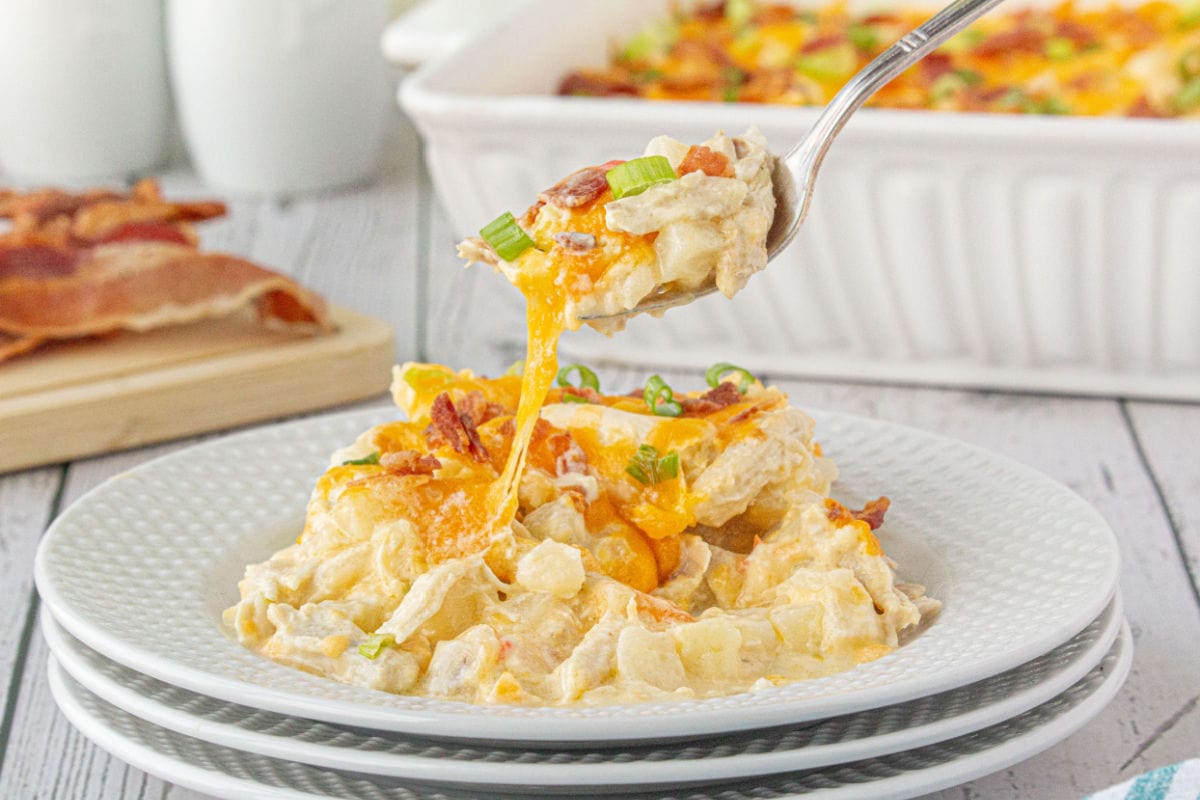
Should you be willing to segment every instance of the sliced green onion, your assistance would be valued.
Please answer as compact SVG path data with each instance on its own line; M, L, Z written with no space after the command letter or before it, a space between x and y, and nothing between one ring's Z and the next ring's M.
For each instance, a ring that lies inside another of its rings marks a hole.
M943 52L953 54L968 52L983 42L986 38L986 34L973 28L969 28L948 39L939 49Z
M615 199L636 195L657 184L673 181L677 177L667 158L659 155L636 158L618 165L606 173L606 178Z
M1193 110L1200 106L1200 77L1192 79L1183 85L1181 89L1175 96L1173 100L1173 104L1176 111L1183 113Z
M804 75L819 81L827 81L848 77L858 69L858 56L853 46L846 42L808 53L803 53L796 58L795 68Z
M1200 76L1200 47L1194 47L1184 52L1179 59L1179 68L1180 76L1186 81L1198 76Z
M357 648L359 654L369 659L373 660L377 658L383 649L396 646L396 641L393 635L389 634L372 634L361 644Z
M342 465L379 465L380 453L376 451L362 458L346 460L342 462Z
M599 392L599 381L597 375L588 367L578 364L572 364L560 369L556 378L557 385L561 387L589 388ZM570 379L572 372L577 372L580 381L576 384L571 383Z
M673 450L658 461L657 466L658 475L660 481L673 479L678 476L679 466L679 456L678 452Z
M752 19L754 14L754 4L753 0L726 0L724 11L724 16L727 22L735 29L742 27Z
M525 359L519 359L510 364L503 375L508 376L523 376L525 365Z
M974 86L982 83L984 79L982 74L976 71L968 69L961 68L954 70L953 74L957 76L966 86Z
M653 375L648 379L643 392L643 399L655 415L671 417L681 416L683 410L681 404L674 399L673 391L659 375Z
M1185 4L1181 7L1181 15L1179 21L1179 27L1186 29L1200 25L1200 2Z
M529 236L517 223L513 215L509 212L505 212L480 230L480 235L492 248L503 261L512 261L528 249L535 246L535 242Z
M679 456L677 451L671 451L666 455L660 458L658 449L648 444L642 444L638 449L626 467L626 472L644 485L652 485L678 477L679 467Z
M1064 37L1052 37L1045 42L1044 49L1045 56L1051 60L1060 61L1070 60L1076 54L1076 48L1075 44L1071 39Z
M872 26L860 24L850 26L847 30L847 35L850 41L855 47L861 51L870 52L874 51L879 45L879 36L876 30Z
M640 61L653 60L664 57L679 38L680 26L676 20L664 20L649 24L629 39L618 58L627 61Z
M756 381L755 376L745 369L727 362L720 362L709 368L706 373L706 382L710 387L715 388L719 385L724 375L731 372L739 375L738 389L740 393L745 394Z

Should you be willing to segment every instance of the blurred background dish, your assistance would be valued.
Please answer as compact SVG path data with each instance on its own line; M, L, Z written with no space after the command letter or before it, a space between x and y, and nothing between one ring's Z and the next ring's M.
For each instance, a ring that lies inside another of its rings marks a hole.
M365 179L375 168L387 122L388 70L377 43L391 11L387 0L261 0L251 3L234 0L170 0L167 6L168 53L181 128L196 169L207 182L231 192L268 194L312 191L351 184Z
M1200 323L1189 301L1200 293L1200 232L1191 222L1200 210L1200 145L1191 121L867 109L855 117L832 150L822 173L811 214L793 247L748 285L738 304L712 298L630 326L632 334L610 340L586 332L564 337L561 350L574 359L693 366L711 363L717 351L750 368L785 374L1200 400ZM566 6L530 0L459 48L429 63L401 87L400 100L426 138L426 159L456 235L470 235L502 209L522 210L524 201L576 166L639 153L643 141L662 132L688 139L757 124L774 144L796 141L816 117L815 109L774 105L556 96L562 77L581 66L605 64L611 48L669 13L670 3L586 0ZM447 271L434 277L454 285L453 296L480 299L458 317L477 320L472 334L504 343L505 331L520 331L520 299L475 291L473 283L491 276ZM453 332L433 330L430 341L451 341Z

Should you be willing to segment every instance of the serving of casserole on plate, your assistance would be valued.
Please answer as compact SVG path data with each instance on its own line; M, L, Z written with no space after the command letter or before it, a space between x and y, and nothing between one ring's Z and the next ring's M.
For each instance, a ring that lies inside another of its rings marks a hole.
M817 183L813 208L793 246L748 284L736 305L713 298L667 313L661 321L635 320L625 339L576 334L563 340L564 352L574 357L702 367L720 356L760 372L1200 399L1200 322L1190 310L1200 289L1200 233L1192 223L1200 209L1200 141L1190 120L932 112L871 108L857 114L835 144ZM586 0L566 6L534 0L515 6L510 17L417 72L401 88L401 102L426 137L429 167L457 235L472 234L500 208L516 207L577 165L640 153L646 139L665 131L682 140L700 141L719 128L734 133L756 124L777 151L798 140L815 118L816 109L776 105L557 96L563 77L580 67L604 67L613 47L634 37L652 20L668 18L670 3ZM490 293L484 301L495 329L474 334L500 337L520 311L515 294L508 309ZM477 276L446 269L433 273L441 292L467 297Z

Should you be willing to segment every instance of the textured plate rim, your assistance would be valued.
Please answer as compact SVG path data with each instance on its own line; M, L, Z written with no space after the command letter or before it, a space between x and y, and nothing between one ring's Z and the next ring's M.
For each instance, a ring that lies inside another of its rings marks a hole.
M236 725L193 717L186 711L165 705L108 676L92 672L86 656L77 650L79 643L63 631L45 606L39 614L42 634L58 666L82 688L114 706L153 725L219 746L277 759L282 758L323 768L447 785L570 787L617 785L629 788L744 778L823 767L887 755L955 738L1008 720L1050 700L1086 676L1110 651L1124 624L1123 608L1119 592L1100 617L1108 617L1094 641L1059 671L991 703L924 725L852 740L779 751L687 758L573 763L443 760L434 757L341 747L242 729Z
M336 701L276 687L256 685L194 667L177 657L168 657L129 643L87 619L88 609L74 608L61 594L47 556L73 518L117 481L150 472L163 463L167 463L286 433L297 433L319 424L342 424L363 429L398 415L394 408L372 408L312 417L260 427L187 447L144 463L101 483L80 497L53 522L39 546L34 573L37 590L60 624L80 641L114 661L168 683L215 698L275 712L388 731L471 741L585 743L599 739L631 741L701 736L712 733L801 722L898 703L981 680L1035 658L1069 640L1101 612L1115 592L1119 570L1119 554L1115 535L1103 517L1079 495L1036 469L961 440L891 422L835 412L806 409L821 426L862 426L918 438L933 447L955 448L1076 504L1080 513L1090 517L1089 531L1103 544L1104 570L1089 601L1077 602L1069 619L1030 634L1020 645L931 676L873 685L852 691L817 696L747 709L716 707L709 699L653 704L679 713L637 717L638 725L628 725L630 717L567 717L570 708L529 708L525 716L498 716L491 707L472 706L467 714L462 703L434 703L447 710L414 709L356 701ZM853 453L840 460L852 463Z
M1122 620L1120 635L1114 647L1121 647L1110 673L1099 680L1085 699L1043 723L994 746L927 767L907 771L865 783L844 784L799 795L775 795L771 800L898 800L954 786L1003 769L1049 749L1083 727L1111 702L1123 685L1132 664L1134 646L1128 622ZM205 768L159 752L145 744L131 740L82 707L76 693L82 689L76 684L72 686L52 656L47 663L47 678L57 706L72 725L87 738L114 757L170 783L230 800L329 800L330 795L319 795L297 789L276 787ZM241 755L248 755L226 748L218 748Z

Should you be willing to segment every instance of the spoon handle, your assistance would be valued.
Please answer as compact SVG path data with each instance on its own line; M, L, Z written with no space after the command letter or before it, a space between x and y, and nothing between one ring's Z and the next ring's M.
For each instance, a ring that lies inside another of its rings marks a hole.
M955 0L921 25L904 36L851 77L830 101L805 137L782 158L787 170L797 179L800 209L791 233L795 232L807 212L816 175L833 140L840 132L852 114L879 89L899 74L1003 0Z

